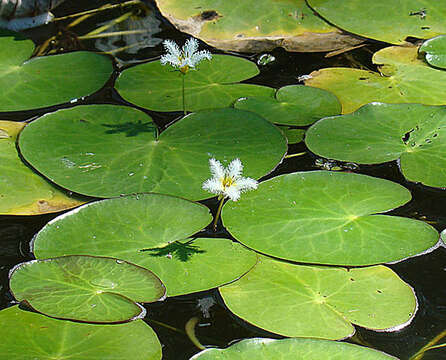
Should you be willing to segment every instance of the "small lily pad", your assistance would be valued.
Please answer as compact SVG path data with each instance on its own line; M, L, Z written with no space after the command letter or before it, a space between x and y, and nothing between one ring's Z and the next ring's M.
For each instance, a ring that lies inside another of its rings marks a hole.
M347 68L332 68L322 69L311 73L311 78L305 81L305 84L311 86L327 90L336 95L342 104L342 113L349 113L368 103L374 102L397 103L420 103L428 105L439 105L446 104L446 90L444 86L446 79L446 72L429 66L424 60L419 58L417 47L387 47L375 53L372 59L374 64L377 64L380 72Z
M416 255L428 249L437 243L439 235L435 229L423 222L407 218L379 214L403 205L411 199L410 191L398 184L385 180L357 174L325 171L310 171L282 175L260 183L257 190L244 194L239 201L226 203L222 212L223 223L234 237L248 247L271 256L299 262L336 265L368 265L400 260Z
M425 53L425 58L428 63L433 66L441 68L446 69L446 35L441 35L436 37L435 37L426 41L421 45L419 49L419 53Z
M446 28L444 20L446 16L446 3L435 0L410 0L398 1L376 0L372 3L361 0L343 0L341 9L338 0L308 0L308 4L321 16L330 23L348 32L369 38L398 45L404 44L407 37L412 37L424 39L446 33Z
M264 338L252 338L240 341L232 345L225 349L209 348L193 356L190 360L241 360L248 359L269 360L273 359L290 360L318 360L322 359L327 360L388 360L396 358L379 351L372 349L348 343L317 339L290 338L281 340Z
M22 162L17 152L16 145L16 139L19 133L25 125L24 123L8 121L0 121L0 169L2 176L0 183L0 215L34 215L61 211L83 204L85 200L62 191L58 189L43 178L35 173Z
M274 98L268 98L252 97L242 98L235 102L234 107L243 110L255 112L271 122L276 124L300 126L310 125L321 118L333 115L337 115L341 113L341 105L338 99L334 95L327 91L307 86L297 85L290 85L278 89Z
M184 79L185 107L187 111L194 111L231 106L236 99L246 96L254 96L273 97L274 89L264 86L249 84L238 84L238 82L251 78L259 74L259 70L254 62L238 57L226 55L213 55L212 60L202 62L197 66L197 70L191 70L184 75L180 72L175 70L169 65L161 65L160 61L155 61L135 66L123 71L116 81L115 87L124 99L142 107L157 111L170 111L183 110L182 83Z
M446 106L429 106L418 104L394 104L372 103L362 107L352 114L326 118L313 125L306 133L306 144L311 151L323 157L344 161L349 161L361 164L375 164L394 160L398 160L400 168L404 176L410 181L417 182L434 187L446 187Z
M14 111L45 107L62 103L88 95L100 89L111 75L113 67L109 58L105 56L83 51L64 54L33 58L28 60L34 48L33 42L18 34L0 29L0 47L2 51L0 55L0 111Z
M276 127L256 114L231 108L206 111L190 114L169 127L157 138L155 125L145 113L129 107L106 105L91 105L62 110L44 116L28 125L21 134L19 144L23 156L34 168L57 184L74 192L97 197L112 197L131 193L152 192L175 195L191 199L202 199L212 196L202 188L202 183L210 177L209 158L215 158L225 164L238 157L244 163L246 176L259 178L273 170L282 159L286 151L286 140Z
M306 131L302 129L298 129L290 128L286 126L279 126L279 127L286 137L287 139L288 144L293 144L301 142L304 138L305 134Z
M134 302L151 302L162 300L165 294L165 288L159 279L150 271L118 259L86 256L68 256L41 260L35 260L20 264L14 267L10 274L10 290L18 301L26 301L34 309L46 315L59 318L92 322L110 323L130 320L145 315L145 309Z
M349 269L328 267L295 265L261 257L255 268L236 282L219 288L224 301L231 312L254 325L271 332L290 337L308 337L330 339L341 339L353 335L355 331L353 324L376 330L388 330L394 327L401 328L412 320L417 309L417 302L413 289L401 280L392 270L383 266Z
M140 319L129 323L109 325L89 324L58 320L35 313L22 310L17 306L13 306L0 311L0 335L2 340L0 344L0 352L5 359L12 360L37 359L42 360L67 359L74 360L98 359L162 360L161 345L154 331Z
M36 258L43 258L79 254L119 258L151 270L159 277L166 286L168 297L205 290L233 281L253 267L257 260L255 253L228 239L201 238L195 239L188 238L211 222L209 210L202 205L175 197L153 194L139 195L106 200L88 204L57 218L48 224L36 235L32 247Z

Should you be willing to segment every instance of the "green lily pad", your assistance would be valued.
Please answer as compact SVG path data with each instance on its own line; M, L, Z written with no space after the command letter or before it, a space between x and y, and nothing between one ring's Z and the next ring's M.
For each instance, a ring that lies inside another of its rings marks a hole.
M46 315L59 318L93 322L109 323L126 321L145 316L145 309L135 302L153 302L163 299L166 291L162 283L151 271L117 259L101 257L81 256L68 256L41 260L35 260L16 265L10 273L10 290L18 301L25 301L34 309Z
M377 0L372 3L360 0L343 0L340 8L338 0L308 0L308 4L321 16L332 24L346 31L365 37L398 45L404 44L407 37L413 37L423 39L446 33L446 26L444 20L446 16L446 3L435 0L407 0L397 1Z
M243 110L251 111L256 113L273 123L285 125L303 126L311 124L323 117L340 114L341 110L341 105L336 97L329 92L320 89L307 86L297 85L290 85L278 89L274 98L266 98L254 97L242 98L235 102L234 107Z
M265 360L275 359L288 360L318 360L322 359L327 360L374 360L397 359L380 351L352 344L318 339L313 339L291 338L278 340L265 338L253 338L240 341L232 345L225 349L209 348L193 356L190 360L211 360L215 359L222 360L252 359Z
M409 181L420 182L425 185L436 187L446 187L446 106L429 106L418 104L390 104L374 103L363 106L354 113L336 117L325 118L315 124L307 131L306 144L311 151L323 157L344 161L350 161L362 164L375 164L394 160L398 160L401 171Z
M77 254L115 257L152 270L166 285L168 296L172 296L206 290L234 280L249 270L257 261L256 254L236 243L226 239L199 238L194 240L189 237L207 225L212 220L209 211L205 206L175 197L153 194L139 195L106 200L88 204L70 213L64 214L48 224L36 235L32 248L36 258L43 258Z
M0 215L34 215L62 211L80 205L86 201L78 197L71 195L56 188L43 178L39 176L22 163L19 157L16 147L16 139L19 133L26 124L23 123L8 121L0 121L0 169L2 176L0 183Z
M6 31L0 29L0 47L3 51L0 55L0 111L14 111L45 107L65 102L88 95L100 89L109 78L113 70L112 62L105 56L87 52L75 52L64 54L33 58L29 60L34 48L33 42L24 38L17 34Z
M213 55L212 60L202 62L197 66L197 70L191 70L184 75L180 72L175 70L169 65L161 65L160 61L150 62L132 67L122 72L116 81L115 87L124 99L142 107L157 111L170 111L183 110L182 83L184 79L185 107L187 111L194 111L231 106L236 99L245 96L254 96L273 97L274 89L264 86L249 84L238 84L238 82L251 78L259 74L259 70L254 62L238 57L226 55Z
M302 129L298 129L290 128L286 126L279 126L279 127L286 137L287 139L288 144L293 144L301 142L304 138L305 134L306 131Z
M163 15L180 30L196 37L217 48L243 52L258 52L272 49L281 45L287 50L300 52L329 51L346 47L362 42L363 40L340 31L323 20L309 8L304 0L284 0L280 1L268 0L257 0L254 7L252 2L204 0L156 0L157 5Z
M140 319L129 323L109 325L87 324L53 319L36 313L20 310L17 305L0 311L0 335L2 340L0 344L0 352L5 359L12 360L36 359L43 360L66 359L75 360L100 359L160 360L162 356L161 351L161 345L154 331Z
M319 70L310 74L312 78L305 81L305 84L330 91L338 97L342 104L342 113L349 113L368 103L374 102L397 103L420 103L430 105L439 105L446 104L446 90L444 86L446 79L446 72L429 66L423 59L418 59L417 47L389 47L376 52L373 57L373 62L379 66L380 73L364 70L345 68L330 68Z
M271 332L290 337L307 337L331 339L341 339L353 335L355 331L353 324L376 330L388 330L397 327L398 329L410 323L417 309L417 302L413 289L405 283L390 268L379 266L353 269L313 266L294 265L262 257L254 269L236 282L219 288L224 301L231 312L254 325Z
M425 58L428 63L433 66L441 68L446 69L446 35L441 35L434 38L430 39L426 41L421 45L419 49L419 53L425 53Z
M323 171L311 171L282 175L260 183L257 190L244 194L238 202L229 202L223 207L222 216L224 224L234 237L245 245L265 254L293 261L337 265L367 265L400 260L419 254L437 243L439 235L435 229L423 222L407 218L377 214L403 205L411 199L410 192L400 185L389 181L358 174Z
M24 157L34 168L60 186L82 194L100 197L112 197L130 193L153 192L176 195L192 199L203 199L211 196L202 187L202 183L211 176L209 169L209 158L215 158L225 164L239 157L245 167L245 175L258 179L272 170L282 159L286 151L286 141L280 131L267 121L253 113L228 108L191 114L169 127L156 139L155 126L147 115L133 108L107 105L91 105L62 110L47 115L29 124L22 133L19 140L20 149Z

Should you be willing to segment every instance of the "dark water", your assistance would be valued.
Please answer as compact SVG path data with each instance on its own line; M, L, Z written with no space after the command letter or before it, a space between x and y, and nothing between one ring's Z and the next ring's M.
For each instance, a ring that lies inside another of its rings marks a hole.
M201 293L170 298L163 302L147 305L148 313L146 320L156 331L163 346L163 359L187 359L198 351L184 332L185 323L195 315L202 320L196 328L196 335L203 344L224 347L232 342L243 338L264 336L279 337L254 327L239 319L226 310L215 289ZM415 318L409 326L399 332L383 333L371 331L357 327L357 333L352 340L383 351L403 359L407 359L430 340L446 329L446 248L439 248L429 254L413 258L390 266L405 281L415 289L419 304L419 309ZM296 84L299 76L324 67L339 66L375 68L371 61L371 55L386 44L373 42L362 48L349 53L326 59L323 54L288 53L282 49L276 49L270 53L276 57L276 61L261 68L261 74L248 81L277 88L285 85ZM26 217L0 216L0 284L1 288L0 309L11 305L13 300L8 291L8 273L10 268L16 264L32 258L28 245L33 235L50 220L59 214ZM413 200L401 208L396 209L391 213L427 221L440 231L446 228L446 192L406 182L401 175L395 162L371 166L361 166L355 172L391 180L400 183L412 192ZM79 26L67 30L70 21L62 22L55 26L48 26L27 32L39 45L52 34L61 33L53 48L58 51L79 49L94 50L97 45L94 41L77 41L76 37L94 29L101 23L121 15L124 10L118 9L92 17ZM287 159L268 177L290 172L315 169L316 156L309 153L303 144L290 145L290 153L307 152L303 156ZM125 103L112 88L113 78L104 88L86 99L84 103ZM103 5L102 1L68 1L55 12L58 17ZM119 54L124 66L136 60L150 59L159 56L162 52L161 44L155 47L143 48L133 54ZM157 18L161 21L160 32L155 35L161 39L170 38L181 42L190 36L178 32L158 14ZM147 111L162 128L179 116L179 112L166 114ZM25 120L50 110L2 114L2 119ZM426 353L424 360L446 359L446 350L438 349ZM259 54L238 54L256 61ZM209 200L204 202L215 211L216 202ZM216 236L223 236L226 232L221 226ZM207 310L203 310L202 304L213 305ZM215 53L221 51L210 48Z

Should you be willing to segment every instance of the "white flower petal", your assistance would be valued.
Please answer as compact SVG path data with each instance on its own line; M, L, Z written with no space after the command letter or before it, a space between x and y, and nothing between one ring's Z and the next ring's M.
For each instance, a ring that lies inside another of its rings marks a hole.
M225 174L225 170L224 168L219 161L213 158L212 157L209 161L210 170L213 177L219 179L224 178Z
M211 53L205 50L202 50L191 55L190 58L191 67L195 67L198 63L205 59L210 60L212 59L212 57Z
M202 186L202 189L218 195L223 193L224 191L224 189L222 183L219 179L215 178L212 178L205 181Z
M165 40L163 43L165 49L167 53L177 58L180 58L181 56L181 52L178 46L174 41L170 40Z
M161 55L160 62L163 66L164 65L167 63L168 63L175 67L180 65L179 59L171 54L167 54L162 56Z
M194 38L190 37L185 43L182 49L183 53L185 58L191 58L191 57L198 49L198 45L199 47L198 41Z
M239 178L241 175L243 170L243 166L239 158L232 160L231 162L228 166L227 171L227 175L232 178L235 179Z
M237 178L235 185L239 191L243 192L246 191L257 189L258 185L258 182L255 180L251 178L246 178L242 177L238 179Z
M235 186L228 186L230 187L226 188L224 194L228 197L233 201L237 201L240 197L240 193L239 189Z

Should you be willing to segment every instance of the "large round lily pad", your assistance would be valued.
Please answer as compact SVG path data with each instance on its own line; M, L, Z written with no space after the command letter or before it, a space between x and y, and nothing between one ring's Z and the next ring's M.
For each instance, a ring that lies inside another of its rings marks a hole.
M151 270L159 277L166 286L168 296L172 296L209 289L234 280L253 267L257 259L256 254L227 239L200 238L193 240L188 237L203 228L212 220L207 207L183 199L162 195L148 194L105 200L89 204L57 218L44 227L36 236L32 246L35 257L40 258L79 254L112 257L125 260Z
M39 176L22 163L18 155L16 147L16 139L25 124L23 123L7 121L0 121L0 170L1 174L0 189L0 214L5 215L31 215L55 212L60 211L80 205L84 202L80 197L73 196L56 188L43 178Z
M21 152L27 161L41 173L62 187L83 194L100 197L110 197L126 194L145 192L155 192L176 195L192 199L203 199L212 195L202 189L202 183L211 176L209 169L209 158L215 158L225 164L236 158L241 159L245 168L244 175L257 179L269 172L280 162L286 151L286 140L278 129L256 114L234 109L223 109L190 114L167 129L156 139L155 126L147 115L132 108L107 105L91 105L62 110L44 116L28 125L21 134L19 143Z
M261 257L253 270L236 282L219 288L221 294L225 303L233 313L252 324L271 332L290 337L307 337L331 339L341 339L353 335L355 331L353 324L376 330L384 330L396 327L400 328L411 321L417 309L417 301L412 288L405 283L389 268L380 266L352 269L295 265Z
M308 0L308 4L327 21L342 29L357 35L398 45L404 44L407 37L426 39L438 35L446 33L446 26L444 20L446 16L446 3L435 0L378 0L371 2L360 0L342 0L342 7L339 0Z
M16 306L0 311L0 335L2 340L0 344L0 352L4 359L13 360L37 359L42 360L67 359L74 360L101 359L160 360L162 356L161 351L161 345L154 331L140 319L129 323L109 325L87 324L53 319L36 313L21 310Z
M40 260L35 260L20 264L14 267L10 274L10 287L13 294L18 301L25 301L36 310L46 315L59 318L93 322L109 323L127 321L146 314L145 310L135 302L154 302L162 299L165 294L165 288L161 282L151 271L117 259L101 257L81 256L67 256Z
M446 72L442 70L433 68L426 63L423 59L418 57L417 47L389 47L376 52L373 57L373 62L379 66L380 73L364 70L345 68L329 68L316 71L310 74L312 78L305 81L307 85L327 90L335 94L342 103L342 113L350 113L361 106L374 101L390 103L420 103L430 105L439 105L446 104L446 91L444 85L446 81Z
M271 49L281 46L290 51L308 52L321 51L329 51L354 45L360 43L362 39L343 33L323 20L309 8L304 0L284 0L280 1L268 0L258 0L254 2L230 0L225 1L207 0L156 0L158 7L163 15L180 30L201 39L211 45L220 49L247 52L257 52Z
M230 106L239 97L254 96L273 97L274 89L263 86L251 84L239 84L237 83L260 74L256 64L248 60L238 57L226 55L214 55L210 61L202 61L195 70L190 70L184 76L180 71L176 71L169 65L161 65L160 61L150 62L132 67L122 72L116 81L115 87L124 99L142 107L158 111L170 111L183 110L183 96L182 83L184 79L185 109L189 111L226 107Z
M285 259L301 262L338 265L367 265L400 260L422 252L436 244L439 236L435 229L423 222L407 218L379 214L403 205L411 199L410 192L400 185L389 181L358 174L323 171L311 171L288 174L276 177L261 183L256 191L245 193L238 202L228 202L223 209L223 223L235 238L247 246L263 253Z
M354 113L336 117L325 118L312 126L307 132L305 141L309 149L316 154L329 158L363 164L374 164L398 159L400 168L403 174L408 180L435 187L446 187L446 106L427 106L419 104L390 104L374 103L363 106Z
M100 89L110 76L113 70L111 61L105 56L87 52L74 52L65 54L33 58L28 60L34 48L33 42L13 33L0 30L0 47L2 51L0 55L0 111L13 111L44 107L65 102L88 95Z
M425 58L428 63L433 66L441 68L446 69L446 35L441 35L434 38L430 39L426 41L421 45L419 49L419 53L425 53Z
M297 85L290 85L278 89L274 98L247 97L239 99L234 105L234 107L243 110L251 111L256 113L273 123L285 125L303 126L311 124L323 117L340 114L341 110L341 105L336 97L329 92L320 89L307 86Z
M232 345L225 349L209 348L193 356L190 360L243 360L248 359L269 360L273 359L290 360L318 360L322 359L327 360L387 360L396 358L379 351L372 349L348 343L317 339L290 338L281 340L264 338L252 338L243 340Z

